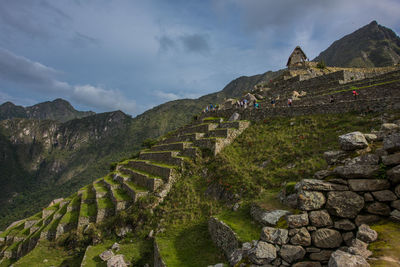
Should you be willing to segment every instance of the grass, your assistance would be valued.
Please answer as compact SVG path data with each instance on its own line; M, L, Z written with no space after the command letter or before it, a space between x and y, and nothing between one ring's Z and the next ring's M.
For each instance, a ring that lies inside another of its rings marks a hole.
M239 208L236 212L229 209L224 210L224 211L216 216L216 217L224 222L236 233L238 237L240 242L244 243L245 242L250 242L253 240L259 240L262 226L252 220L251 221L250 209L250 205L246 205Z
M109 175L105 177L104 180L106 182L111 185L118 185L120 184L116 181L114 181L112 177L110 176L112 175Z
M86 187L82 194L82 200L95 199L96 197L96 195L93 189L93 185L90 185Z
M56 247L51 243L47 241L41 241L32 251L22 258L13 264L15 267L20 266L20 267L31 266L39 267L50 266L80 266L80 262L82 258L82 255L77 255L73 254L69 251L67 251L60 247Z
M144 264L149 263L152 267L153 245L151 240L129 239L118 242L120 245L120 250L115 254L123 254L126 261L131 263L131 266L144 266ZM87 267L96 267L107 266L107 263L100 259L99 255L106 250L110 249L112 245L117 241L115 240L104 240L103 243L95 246L91 246L91 247L87 249L84 262L82 262L82 266Z
M129 169L137 173L148 177L148 178L155 179L162 179L162 177L152 174L149 173L144 171L140 170L130 167L126 166L125 168Z
M105 185L100 182L92 184L94 185L94 189L97 191L95 192L104 193L108 192L108 190Z
M113 194L116 200L119 201L127 201L131 200L131 198L124 190L120 189L113 189Z
M113 209L114 207L114 205L112 201L108 198L101 198L97 200L98 209Z
M359 87L352 86L352 87L348 89L338 90L337 91L333 91L326 93L322 94L323 97L323 95L327 95L334 94L344 92L356 90L360 90L377 86L389 84L393 83L398 82L400 81L399 79L396 80L388 81L374 84L370 85L363 86Z
M306 178L311 178L316 171L326 168L327 164L321 156L326 151L339 149L338 139L339 135L353 131L369 132L378 126L378 122L371 120L373 115L362 116L348 113L342 114L302 116L290 118L270 118L263 121L254 123L241 134L231 145L226 147L216 158L211 157L207 166L210 172L208 176L208 184L219 184L229 191L251 199L258 196L266 189L279 187L284 182L294 182Z
M19 223L12 227L0 234L0 237L4 238L8 235L13 233L17 231L18 232L24 228L24 225L25 221L23 221Z
M370 260L371 266L381 267L392 266L399 266L400 258L400 253L399 255L400 247L400 224L398 223L391 222L387 220L385 220L370 226L373 230L377 231L378 235L378 241L374 242L369 245L369 249L373 252L373 257L379 259L375 261ZM397 261L398 264L391 262L391 260Z
M80 217L93 217L97 215L97 208L95 203L89 203L91 204L86 203L82 203L81 205L80 212Z
M60 222L60 223L64 224L73 223L77 223L78 221L79 215L79 211L77 210L73 210L75 211L68 212L63 216Z
M147 188L140 186L131 181L125 181L126 184L136 192L144 192L148 191Z

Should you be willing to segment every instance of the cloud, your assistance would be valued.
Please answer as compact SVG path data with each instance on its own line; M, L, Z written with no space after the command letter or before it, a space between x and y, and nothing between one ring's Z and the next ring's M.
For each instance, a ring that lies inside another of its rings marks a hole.
M108 90L99 86L85 85L72 85L66 82L58 80L56 76L60 73L52 68L46 66L40 63L32 61L24 57L16 55L11 52L4 49L0 48L0 80L14 84L24 88L48 95L53 95L58 97L62 96L68 98L88 107L103 111L109 111L118 109L131 114L136 112L136 105L135 101L127 99L119 90ZM4 94L2 98L8 97Z
M78 32L75 32L75 33L72 39L71 40L72 44L77 47L81 47L96 46L100 45L100 40Z
M197 34L186 34L182 36L181 35L180 39L186 51L196 53L200 53L202 54L207 53L210 51L210 47L208 41L208 37L207 35Z
M160 36L162 37L157 38L159 43L160 49L162 51L169 51L171 49L175 49L176 47L176 42L171 38L165 35Z
M154 96L158 97L159 98L166 101L170 101L175 100L180 98L180 96L174 93L169 92L165 92L157 90L154 92Z

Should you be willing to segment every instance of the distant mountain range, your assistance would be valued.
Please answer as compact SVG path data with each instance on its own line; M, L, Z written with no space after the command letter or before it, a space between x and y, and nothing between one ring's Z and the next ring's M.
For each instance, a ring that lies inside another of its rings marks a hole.
M190 122L193 116L201 111L206 105L220 103L226 98L239 97L245 92L253 89L256 84L269 81L281 74L283 70L274 72L270 71L252 76L242 76L230 82L221 91L203 96L197 99L184 99L167 102L151 109L136 117L132 118L120 111L97 114L90 111L84 112L75 110L68 102L62 99L42 103L29 107L17 106L10 102L0 105L0 229L12 221L29 216L50 202L54 198L66 196L103 175L108 171L110 163L130 156L140 149L143 141L147 138L155 138ZM328 64L345 67L354 66L375 66L392 65L399 61L399 38L390 30L374 22L335 42L314 60L318 61L322 59ZM282 62L287 60L283 57Z
M56 99L53 101L49 101L41 103L28 107L17 106L10 102L7 102L1 105L0 106L0 120L15 118L20 118L37 119L41 120L48 119L57 121L61 122L65 122L69 120L74 119L85 117L96 114L91 111L78 111L68 102L62 99Z
M336 41L312 61L317 62L323 60L328 66L347 67L375 67L392 66L400 62L400 38L390 29L380 25L376 21L372 21L371 23Z

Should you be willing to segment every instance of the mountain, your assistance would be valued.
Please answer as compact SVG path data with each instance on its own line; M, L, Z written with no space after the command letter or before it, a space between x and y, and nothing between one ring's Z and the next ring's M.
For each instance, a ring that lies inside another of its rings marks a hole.
M14 105L13 103L9 102L0 105L0 120L16 118L24 118L44 120L47 119L53 120L61 122L65 122L72 119L81 118L95 114L94 112L90 111L77 111L68 101L61 99L56 99L53 101L49 101L41 103L25 108L21 106Z
M324 51L319 54L319 56L312 60L317 62L323 60L328 66L347 67L375 67L392 66L400 62L400 38L390 29L380 25L376 21L372 21L371 23L336 41Z

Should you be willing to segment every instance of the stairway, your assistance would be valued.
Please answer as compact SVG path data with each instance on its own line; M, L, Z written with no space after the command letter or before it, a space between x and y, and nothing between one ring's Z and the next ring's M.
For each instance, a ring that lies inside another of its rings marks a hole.
M107 218L113 216L119 212L125 210L142 198L152 195L155 200L149 208L157 206L165 198L176 180L180 177L180 171L184 168L187 161L195 161L205 149L210 151L214 156L225 146L234 140L243 130L249 126L249 122L245 121L224 122L221 118L206 118L201 121L182 127L149 149L142 150L137 159L130 159L119 163L114 171L105 176L82 188L75 194L64 200L45 209L41 212L17 224L0 234L0 258L15 260L27 254L42 240L54 241L62 235L74 229L82 231L91 223L101 223Z

